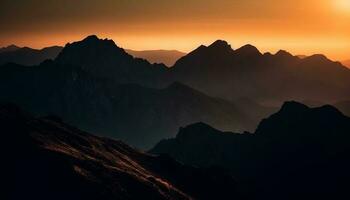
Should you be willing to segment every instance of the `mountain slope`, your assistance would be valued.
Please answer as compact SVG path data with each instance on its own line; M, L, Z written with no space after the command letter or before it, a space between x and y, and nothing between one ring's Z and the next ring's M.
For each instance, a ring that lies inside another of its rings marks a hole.
M345 115L350 116L350 101L340 101L342 102L338 102L334 104L335 107L343 112Z
M169 67L173 66L177 60L187 54L176 50L149 50L137 51L128 49L124 50L129 54L133 56L138 58L142 58L147 60L151 63L162 63L168 66Z
M345 65L343 66L348 66L346 67L350 68L350 60L346 60L341 62Z
M321 55L315 55L303 58L300 58L282 50L274 54L267 53L261 54L257 48L251 45L246 45L234 51L227 42L219 40L208 46L201 46L178 60L175 65L171 69L173 78L196 89L203 91L212 96L217 96L226 99L233 100L241 98L249 98L264 103L278 102L280 103L289 100L297 100L301 101L307 99L329 102L338 101L344 99L349 99L350 75L350 70L342 65L338 62L334 62Z
M94 136L64 123L56 117L34 118L12 105L1 105L0 110L0 128L3 134L2 147L13 150L7 153L5 159L9 177L4 178L7 183L9 199L21 199L25 198L44 199L99 199L138 199L142 198L155 199L195 199L232 198L237 197L233 191L236 187L235 181L227 174L209 169L202 169L186 166L164 156L155 156L140 152L119 141Z
M8 63L14 63L29 66L33 65L37 65L44 61L48 59L52 59L56 58L56 57L63 48L64 47L55 46L44 48L39 50L26 47L21 48L19 47L14 46L10 46L6 48L2 48L0 51L0 65L2 65Z
M349 143L350 139L350 119L331 106L326 106L315 108L311 108L295 102L287 102L282 107L279 112L262 121L254 134L249 133L239 134L218 131L203 123L194 124L180 130L176 138L163 140L149 152L155 153L168 154L176 159L188 164L199 166L223 166L231 170L240 182L246 183L257 193L259 198L279 198L296 199L300 198L337 197L346 196L346 181L350 176L350 161L349 157L350 153Z

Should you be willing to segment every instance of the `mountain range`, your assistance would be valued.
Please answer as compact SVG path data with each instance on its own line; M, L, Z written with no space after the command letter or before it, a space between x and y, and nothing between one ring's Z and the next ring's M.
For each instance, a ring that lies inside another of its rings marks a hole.
M48 47L41 49L34 49L27 47L18 47L14 45L13 45L8 46L3 48L0 48L0 65L6 64L9 63L14 63L29 66L34 65L38 65L42 62L48 59L54 59L59 53L63 48L64 47L56 46Z
M145 59L151 63L162 63L169 67L172 67L178 59L186 55L186 53L175 50L149 50L137 51L128 49L124 50L129 54L134 56L135 57L141 58Z
M246 190L257 196L251 198L260 199L306 199L329 198L345 198L349 197L347 190L347 181L350 177L349 145L350 141L350 118L345 116L335 108L328 105L315 108L311 108L296 102L286 102L278 112L263 120L254 133L245 133L241 134L229 132L222 132L203 123L197 123L180 129L175 139L164 139L149 152L159 154L166 154L186 164L204 167L222 166L228 168L237 179L239 184L246 184L249 189Z
M7 64L0 67L0 87L2 94L0 101L15 103L36 115L56 114L68 122L83 129L97 134L121 139L134 146L145 149L153 146L159 139L175 136L178 127L201 121L222 130L239 132L254 131L260 120L277 110L281 102L287 99L308 99L325 102L332 101L346 101L350 99L348 91L350 84L350 71L339 63L330 61L325 56L315 55L301 59L282 50L275 54L261 54L253 45L246 45L234 51L226 41L219 40L208 46L201 46L187 55L181 58L170 68L163 64L151 64L146 59L135 58L116 45L114 41L91 35L81 41L68 43L53 60L46 60L39 65L27 67L16 64Z
M239 198L236 182L227 172L209 168L198 168L184 165L166 156L156 156L136 150L120 141L95 136L64 123L58 118L54 116L49 116L41 118L35 118L11 104L0 105L0 127L3 137L1 144L2 148L8 150L3 158L3 168L6 172L2 178L4 183L3 190L4 199L51 199L55 200L62 199L85 199L89 200L106 199L136 200L145 198L150 199L212 199Z
M173 83L168 78L168 68L161 64L151 64L145 60L132 57L110 40L102 40L94 36L90 36L81 41L69 44L60 52L56 59L52 61L48 60L37 66L26 67L14 64L8 64L1 67L0 81L3 94L0 99L4 102L12 102L39 116L53 113L61 117L68 122L89 131L103 135L121 139L134 146L141 148L149 148L161 139L175 135L179 126L184 126L199 121L203 121L221 129L238 131L253 130L262 117L270 113L273 108L261 106L251 101L238 101L234 103L210 96L177 82Z
M139 51L127 50L111 52L110 49L122 49L110 40L100 40L95 36L91 36L82 41L86 42L91 41L97 41L89 44L91 49L98 49L100 52L86 52L83 45L72 51L80 51L67 53L71 61L76 64L83 65L88 63L73 62L73 57L79 58L86 54L86 61L95 69L113 70L117 66L117 68L132 68L136 65L144 65L143 69L127 69L119 70L117 79L123 82L136 82L127 79L131 79L130 73L134 73L134 80L150 79L155 83L145 85L160 88L176 81L180 82L214 97L218 97L228 100L234 100L245 98L264 104L277 107L287 100L294 100L303 101L308 100L325 102L331 104L349 99L348 93L350 70L338 62L334 62L322 55L302 56L294 56L282 49L275 54L267 53L261 54L257 48L251 45L246 45L235 50L225 41L219 40L208 46L203 45L186 55L173 51ZM0 52L0 64L7 62L14 62L18 64L32 65L57 56L60 47L56 47L56 54L30 62L23 62L21 57L10 56L20 50L28 53L29 48L19 48L14 45L7 48L2 48ZM162 69L167 66L160 64L155 64L151 67L147 66L143 59L147 59L151 62L160 63L164 57L175 54L179 58L170 70ZM130 53L135 57L141 57L142 59L130 59L125 63L117 63L117 54L127 57L124 53ZM103 44L104 48L97 48L98 44ZM66 50L72 45L68 44L64 49ZM113 59L105 60L113 55ZM149 70L149 68L158 68L160 69ZM72 46L79 46L73 42ZM31 54L37 54L35 50ZM33 58L37 56L25 56ZM139 71L137 77L135 71ZM95 67L102 65L105 67ZM143 80L141 85L145 84Z
M19 47L15 45L10 45L5 47L0 48L0 65L8 63L14 63L24 65L38 65L42 62L48 59L53 59L57 57L57 56L64 47L56 46L50 47L46 47L40 50L27 47ZM135 57L145 59L151 63L163 63L169 67L173 66L176 61L180 58L187 54L181 51L173 50L145 50L139 51L128 49L124 49L127 53Z
M243 97L265 104L279 106L286 100L297 100L302 101L306 99L323 101L327 103L331 103L349 99L350 74L350 70L342 65L338 62L334 62L322 55L314 55L304 58L300 58L285 51L281 50L274 54L267 53L263 54L255 47L251 45L246 45L235 50L225 41L219 40L208 46L201 46L178 60L175 65L171 68L172 74L175 79L196 89L205 92L210 95L232 100Z

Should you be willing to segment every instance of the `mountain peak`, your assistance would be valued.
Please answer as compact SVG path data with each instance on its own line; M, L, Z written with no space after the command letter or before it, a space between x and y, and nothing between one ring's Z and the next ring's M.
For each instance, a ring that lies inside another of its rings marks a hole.
M280 110L281 113L285 113L285 112L289 113L293 112L293 113L295 112L304 111L309 109L309 107L301 103L294 101L289 101L285 102L282 106Z
M215 135L220 132L207 124L203 122L198 122L193 124L192 124L185 127L181 127L176 137L176 138L181 139L190 138L188 137L193 138L191 137L198 139L210 136Z
M343 115L343 113L338 110L338 109L331 105L325 105L320 107L314 108L314 111L319 112L319 111L321 112L328 113L328 115Z
M101 40L95 35L91 35L87 36L84 40L83 38L83 41L94 41Z
M282 57L292 57L294 56L290 53L284 50L279 50L275 55L275 56Z
M207 47L210 48L217 48L228 49L232 49L231 46L232 45L227 44L229 43L223 40L217 40L209 46Z
M247 56L251 56L262 55L260 51L254 46L250 44L246 44L248 45L245 45L236 50L235 53L239 55Z
M10 44L12 45L8 45L8 46L4 48L12 49L16 49L21 48L13 44Z
M324 55L322 54L315 54L313 55L312 55L308 57L304 58L304 60L315 62L323 62L327 61L326 62L330 60Z
M115 44L113 40L104 39L100 39L95 35L91 35L78 42L69 43L65 46L58 56L56 60L61 63L88 66L96 64L96 66L99 65L107 60L114 58L118 58L124 56L130 57L124 50L120 48Z
M9 52L14 51L19 49L21 48L13 44L5 47L0 48L0 52Z

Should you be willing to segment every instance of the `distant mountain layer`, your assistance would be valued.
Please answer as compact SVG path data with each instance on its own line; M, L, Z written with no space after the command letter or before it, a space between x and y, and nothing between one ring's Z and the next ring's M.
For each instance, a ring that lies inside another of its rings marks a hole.
M263 54L255 47L251 45L246 45L235 50L225 41L219 40L208 46L201 46L179 59L171 69L173 77L177 80L194 88L205 92L210 95L232 100L242 97L252 99L264 103L282 102L288 100L300 100L309 99L321 101L332 102L350 98L349 87L350 89L350 70L342 65L338 62L334 62L322 55L315 55L303 58L300 58L282 50L274 54L267 53Z
M231 176L216 169L201 169L184 165L164 156L155 156L135 150L122 142L95 136L63 123L57 118L53 116L42 118L34 118L12 105L1 105L0 110L0 128L2 135L1 146L8 150L3 161L6 172L1 179L7 184L3 186L5 199L21 199L25 198L36 199L85 199L89 200L104 199L130 199L134 200L147 198L148 199L212 199L237 198L236 183Z
M349 197L347 190L347 181L350 177L350 146L350 118L345 116L332 106L324 106L316 108L311 108L295 102L286 102L277 113L262 121L254 134L250 133L240 134L219 131L203 123L194 124L181 129L176 138L163 140L149 152L168 155L187 164L198 166L222 166L228 168L236 176L238 181L247 184L250 192L256 191L257 199L285 199L326 198Z
M13 45L0 49L0 65L2 65L8 63L14 63L29 66L33 65L37 65L44 61L48 59L52 59L56 58L56 57L63 48L63 47L56 46L44 48L39 50L26 47L21 48Z
M186 53L175 50L150 50L138 51L126 49L125 51L129 54L135 57L142 58L147 60L151 63L162 63L168 66L169 67L173 66L178 59L186 55Z

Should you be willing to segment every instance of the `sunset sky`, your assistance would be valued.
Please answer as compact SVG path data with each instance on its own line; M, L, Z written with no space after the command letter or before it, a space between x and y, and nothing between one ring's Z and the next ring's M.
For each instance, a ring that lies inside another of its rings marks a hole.
M100 37L113 39L119 46L136 50L155 49L175 49L187 52L202 44L208 44L217 39L223 39L229 42L234 49L248 43L255 45L263 52L268 51L274 52L280 49L284 49L294 54L307 54L322 53L335 60L350 59L350 0L218 0L80 0L0 0L0 46L6 46L12 44L37 48L53 45L63 45L68 42L79 40L88 35L95 34Z

